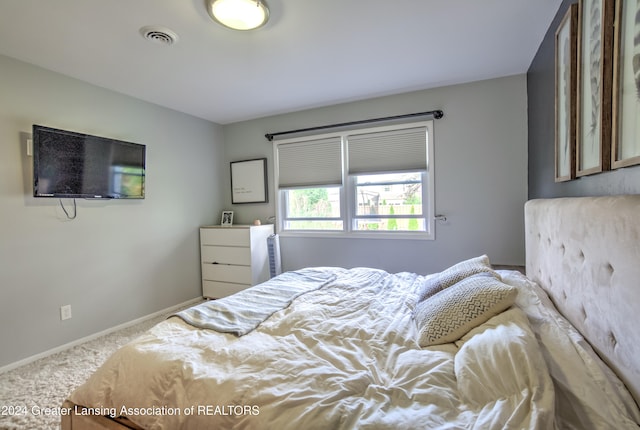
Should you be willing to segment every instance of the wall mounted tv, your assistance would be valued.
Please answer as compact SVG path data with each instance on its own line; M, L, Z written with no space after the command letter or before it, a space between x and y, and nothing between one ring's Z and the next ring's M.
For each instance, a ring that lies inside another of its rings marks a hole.
M106 199L143 199L145 194L145 161L146 149L145 145L51 128L33 124L33 166L34 178L33 187L34 197Z

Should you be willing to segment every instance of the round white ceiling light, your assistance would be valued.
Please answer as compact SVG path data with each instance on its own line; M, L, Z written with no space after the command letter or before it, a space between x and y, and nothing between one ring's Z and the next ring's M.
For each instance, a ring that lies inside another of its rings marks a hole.
M262 26L268 21L269 15L269 10L264 1L258 0L206 0L208 13L215 21L226 27L237 30L250 30L258 28Z

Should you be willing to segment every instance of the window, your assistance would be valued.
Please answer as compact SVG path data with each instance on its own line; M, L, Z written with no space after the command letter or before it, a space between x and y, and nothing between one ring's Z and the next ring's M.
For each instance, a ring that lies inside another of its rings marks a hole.
M355 184L353 188L355 192L354 202L356 202L353 218L353 229L357 231L403 231L407 232L416 231L426 231L426 225L423 213L423 197L422 192L423 174L419 171L409 173L394 173L374 175L360 175L355 177Z
M285 212L283 230L331 230L340 231L344 230L344 222L342 218L340 199L341 187L317 187L313 188L307 188L283 190Z
M280 233L356 235L364 237L390 237L433 238L433 170L428 161L433 159L432 120L418 123L372 128L274 142L277 187L278 227Z

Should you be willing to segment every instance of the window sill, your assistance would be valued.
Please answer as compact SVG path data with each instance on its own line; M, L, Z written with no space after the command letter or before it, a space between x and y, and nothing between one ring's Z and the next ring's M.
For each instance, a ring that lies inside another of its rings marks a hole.
M379 232L375 233L367 232L343 232L321 231L281 231L278 233L280 237L313 238L349 239L366 239L389 240L435 240L434 234L427 232L412 233L406 232Z

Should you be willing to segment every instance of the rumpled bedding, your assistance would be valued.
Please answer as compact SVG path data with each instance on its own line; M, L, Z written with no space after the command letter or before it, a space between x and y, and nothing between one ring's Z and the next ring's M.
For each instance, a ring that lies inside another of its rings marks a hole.
M329 272L315 271L296 271L284 273L270 281L214 301L209 301L179 312L173 315L182 319L189 324L197 328L210 329L218 332L235 334L237 336L243 336L253 330L275 312L287 307L296 297L324 286L335 279L335 275Z
M530 287L513 275L506 280L525 292L520 303L476 328L455 343L423 348L418 347L418 329L412 317L420 287L427 277L409 273L390 274L377 269L312 268L300 272L311 276L330 273L336 279L291 301L290 305L272 314L254 330L241 337L190 326L178 318L168 319L114 354L86 383L69 396L74 403L94 408L111 408L146 429L355 429L425 429L538 429L571 428L572 417L559 418L558 406L567 406L564 398L558 401L555 387L563 369L554 347L541 348L538 342L547 337L562 344L566 339L537 334L533 328L545 326L545 322L530 323L530 314L544 304L528 293ZM631 428L633 409L624 395L609 405L607 391L599 397L586 393L601 410L594 411L574 405L571 411L588 415L581 424L597 423L596 415L605 419L620 413L616 428ZM619 388L594 365L587 377L599 377L594 389ZM572 363L578 376L581 364ZM545 359L554 356L550 368ZM546 318L541 310L536 318Z
M503 281L519 289L516 305L524 310L540 344L540 348L553 381L556 400L556 415L555 426L559 429L581 430L596 429L638 429L640 425L640 411L633 398L622 382L598 356L584 338L565 318L560 315L544 290L535 283L517 272L500 271Z

